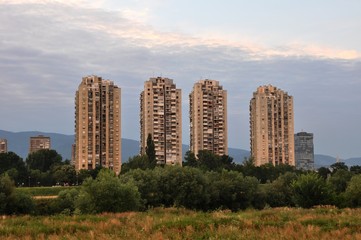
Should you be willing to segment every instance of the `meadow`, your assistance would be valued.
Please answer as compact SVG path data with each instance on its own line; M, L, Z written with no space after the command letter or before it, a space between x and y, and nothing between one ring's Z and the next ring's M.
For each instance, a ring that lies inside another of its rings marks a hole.
M224 211L203 212L188 210L181 208L156 208L143 212L109 213L94 215L79 215L67 216L63 215L45 216L4 216L0 221L0 239L309 239L361 239L361 209L340 209L325 206L310 209L288 208L273 208L262 210L249 210L236 212Z

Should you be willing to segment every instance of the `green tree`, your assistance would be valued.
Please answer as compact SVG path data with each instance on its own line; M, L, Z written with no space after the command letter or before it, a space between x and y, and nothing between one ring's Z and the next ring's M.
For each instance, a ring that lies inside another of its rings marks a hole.
M182 166L197 167L199 166L199 162L196 157L194 153L191 151L187 151L184 158L185 160L184 165Z
M151 134L149 133L147 137L146 154L147 155L149 160L151 164L155 165L156 163L156 155L154 142Z
M337 162L333 164L329 167L332 169L332 173L334 173L338 171L339 170L343 170L348 171L348 166L343 162Z
M76 184L76 174L75 167L71 165L55 165L52 169L52 175L55 182L60 184L61 185L72 185Z
M348 206L351 207L360 207L361 205L361 175L356 175L352 177L346 189L345 194L345 198Z
M163 204L162 199L163 195L162 194L162 190L160 187L161 177L164 171L164 169L160 167L156 167L155 169L147 169L143 170L138 168L129 171L119 176L122 182L125 183L133 182L137 187L140 194L141 194L142 204L146 209L153 207L158 207Z
M223 209L229 209L233 211L237 211L241 209L245 209L252 206L252 202L256 199L254 199L259 190L259 183L257 179L253 177L245 177L239 172L224 170L220 172L207 172L206 175L208 178L210 183L208 191L210 196L209 209L212 210L220 208Z
M0 176L0 214L27 214L31 212L33 210L34 204L30 196L27 195L27 194L15 192L15 184L7 174Z
M0 174L7 172L10 177L17 183L23 182L26 180L27 172L24 161L16 154L12 152L7 152L9 153L0 153Z
M192 209L200 209L204 210L209 200L207 193L206 188L209 184L202 171L199 169L189 167L171 166L167 166L161 171L161 175L159 181L159 190L161 191L162 201L164 205L168 207L173 205L177 206L181 206Z
M305 208L309 208L318 205L332 204L334 200L334 196L332 191L332 187L328 185L324 179L315 173L305 174L300 176L293 182L291 186L293 190L293 195L294 203L298 206Z
M276 180L271 183L266 184L265 187L267 202L271 207L279 207L286 206L290 207L295 205L294 204L292 199L293 191L291 185L297 178L297 174L293 172L288 172L284 174L279 176Z
M329 179L330 184L334 187L336 193L339 194L345 191L349 182L353 175L352 173L348 171L343 169L339 169L333 174L332 175Z
M53 203L52 206L55 212L64 214L69 215L73 213L75 209L75 203L79 193L78 189L74 188L70 188L59 192L58 196Z
M29 169L37 169L41 171L41 172L45 172L50 170L52 166L57 164L60 165L62 164L62 159L61 155L56 152L55 150L43 149L29 154L26 160L26 163Z
M110 170L106 169L102 169L99 173L96 179L87 178L83 183L78 197L75 204L78 209L83 213L90 213L113 212L136 211L141 207L140 195L136 186L132 183L122 183L120 179L116 177L114 172Z
M350 167L350 172L354 173L355 174L361 174L361 166L357 165L353 166Z
M124 173L125 173L131 170L132 169L140 169L144 170L147 169L151 169L155 167L155 162L154 162L149 161L149 159L147 155L140 155L136 156L129 158L128 162L123 163L121 172Z
M320 167L317 172L319 176L320 176L324 179L325 179L329 178L327 177L330 176L331 172L328 168L324 167Z

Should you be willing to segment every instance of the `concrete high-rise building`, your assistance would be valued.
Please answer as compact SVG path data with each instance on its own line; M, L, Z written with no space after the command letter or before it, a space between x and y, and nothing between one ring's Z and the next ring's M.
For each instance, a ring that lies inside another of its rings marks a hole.
M1 139L0 137L0 153L7 153L7 140L5 139Z
M250 102L250 135L251 155L254 159L255 165L258 166L268 163L272 163L274 165L282 164L295 165L294 142L294 120L293 97L287 93L273 86L272 85L258 87L256 92L253 93L253 97Z
M75 158L76 148L76 144L72 144L71 149L71 159L70 164L75 166Z
M51 141L50 137L48 137L41 135L37 135L39 136L31 137L30 138L30 143L29 150L29 154L33 153L39 150L46 149L50 149L51 147Z
M207 80L201 80L195 83L192 91L189 96L190 102L190 109L189 113L190 119L190 149L196 156L200 150L208 150L217 155L228 155L227 123L227 92L219 83L219 81L211 80L205 79Z
M296 165L297 169L310 170L314 170L314 150L313 137L313 133L301 132L294 134L295 146L295 157Z
M145 154L148 134L151 134L154 142L157 162L161 164L176 165L182 165L182 113L181 106L182 102L181 95L181 89L177 89L172 79L158 77L156 78L151 78L144 83L144 91L141 92L140 97L140 153Z
M93 169L99 166L111 169L118 175L121 169L121 89L116 86L113 81L108 80L104 80L100 77L96 76L83 77L76 94L75 101L75 169L78 171L82 169Z

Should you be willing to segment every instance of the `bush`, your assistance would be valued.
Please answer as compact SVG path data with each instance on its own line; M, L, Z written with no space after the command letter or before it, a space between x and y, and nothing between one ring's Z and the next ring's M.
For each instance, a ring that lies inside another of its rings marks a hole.
M293 195L293 200L296 205L304 208L308 208L312 207L316 205L328 205L333 204L334 195L332 189L332 187L327 184L324 179L315 173L310 173L308 174L299 176L297 180L292 183Z
M78 197L75 202L75 206L83 213L117 212L134 211L138 210L141 206L140 195L137 188L134 184L130 183L122 183L119 178L115 176L114 172L106 169L102 169L95 180L89 178L85 180L81 189Z
M15 190L15 185L14 183L7 174L0 176L0 214L27 214L33 211L34 207L34 204L32 198L27 194L13 191Z
M360 207L361 205L361 175L356 175L352 177L347 188L346 187L345 195L345 199L349 207Z
M75 210L75 202L79 194L79 191L75 188L70 188L72 189L67 189L60 192L59 191L58 198L56 198L52 204L52 208L53 207L55 212L60 213L66 213L66 215L72 214Z

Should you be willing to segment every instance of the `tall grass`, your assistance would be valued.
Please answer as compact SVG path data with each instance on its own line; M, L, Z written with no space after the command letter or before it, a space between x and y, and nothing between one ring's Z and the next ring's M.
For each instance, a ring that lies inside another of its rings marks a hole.
M96 215L65 216L61 215L46 217L31 217L27 216L15 217L6 217L0 220L0 239L306 239L310 240L317 239L361 239L361 209L344 209L340 210L331 208L315 209L299 209L281 208L269 209L260 211L250 210L235 213L227 211L218 211L205 213L173 208L166 209L159 208L143 212L133 212L113 214L107 213Z

